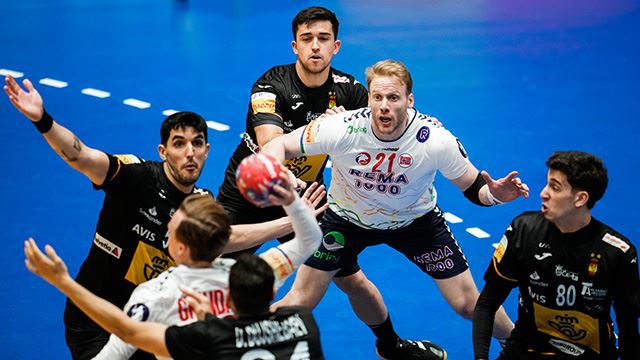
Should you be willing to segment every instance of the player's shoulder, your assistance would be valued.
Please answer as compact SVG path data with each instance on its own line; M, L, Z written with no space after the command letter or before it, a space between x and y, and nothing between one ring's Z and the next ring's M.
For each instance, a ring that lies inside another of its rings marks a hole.
M591 220L595 222L595 228L597 232L596 236L600 239L605 248L616 253L636 253L636 248L628 238L617 231L608 225L599 221L595 219Z
M259 77L257 81L254 83L254 87L266 90L270 88L289 81L291 78L292 71L295 71L295 67L294 64L287 64L285 65L279 65L272 67Z
M348 73L339 70L334 68L331 68L331 74L334 84L339 85L351 86L358 85L363 86L360 82L356 80L354 76Z

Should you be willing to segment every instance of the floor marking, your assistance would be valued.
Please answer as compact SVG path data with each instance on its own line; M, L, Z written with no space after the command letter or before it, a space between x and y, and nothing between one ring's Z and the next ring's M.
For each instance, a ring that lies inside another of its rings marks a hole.
M165 116L170 116L178 112L177 110L171 109L167 109L162 112L162 114Z
M49 78L44 78L39 80L39 83L45 85L57 88L64 88L68 86L68 83L63 81Z
M150 107L151 105L150 103L136 99L132 98L128 98L123 101L123 104L134 107L140 109L146 109Z
M478 238L489 238L490 236L491 235L481 229L476 227L471 227L473 228L467 228L466 231L471 234L477 237Z
M500 243L494 243L493 242L492 247L497 249L497 248L499 244Z
M10 75L14 78L20 78L24 76L24 73L18 71L6 69L2 68L1 70L0 68L0 75L5 76Z
M86 95L95 97L100 98L106 98L111 96L111 94L110 93L105 91L92 88L86 88L81 90L81 93Z
M213 121L209 120L210 121L206 121L207 126L212 129L219 131L226 131L230 129L230 126L228 125Z
M445 212L444 215L445 220L450 223L454 224L463 222L463 219L449 212Z

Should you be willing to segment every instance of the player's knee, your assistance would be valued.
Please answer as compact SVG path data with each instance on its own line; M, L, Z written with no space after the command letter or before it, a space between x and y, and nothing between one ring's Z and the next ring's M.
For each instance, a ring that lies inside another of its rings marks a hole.
M334 278L334 282L342 291L351 296L365 295L371 292L371 288L374 286L366 276L360 271L355 274L345 277L338 278Z

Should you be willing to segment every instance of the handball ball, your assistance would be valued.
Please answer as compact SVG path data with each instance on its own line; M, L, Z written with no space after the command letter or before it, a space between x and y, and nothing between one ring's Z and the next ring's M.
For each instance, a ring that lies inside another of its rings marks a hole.
M257 206L265 206L269 205L268 194L276 194L273 190L274 185L286 186L280 176L283 171L281 164L274 158L268 155L258 153L250 155L242 160L237 169L235 174L237 187L245 199Z

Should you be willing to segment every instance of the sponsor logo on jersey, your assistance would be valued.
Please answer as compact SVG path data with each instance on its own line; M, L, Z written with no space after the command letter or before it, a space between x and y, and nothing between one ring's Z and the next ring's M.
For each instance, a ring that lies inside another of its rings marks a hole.
M553 346L562 352L569 355L574 356L579 356L583 354L585 350L571 343L564 341L556 339L549 339L549 344Z
M122 248L116 245L96 232L94 236L94 244L99 248L120 260L122 253Z
M349 83L350 81L348 77L344 76L337 75L332 73L332 75L334 83Z
M540 242L538 245L539 248L548 249L550 249L550 244L546 243Z
M528 277L532 280L540 280L540 276L537 273L537 271L533 271L535 272L533 273Z
M157 225L162 225L162 222L154 217L157 214L154 206L153 208L149 209L149 212L148 212L141 208L139 208L139 213L146 217L148 220ZM150 213L152 209L154 214L151 214Z
M125 276L125 279L136 285L156 277L161 273L170 267L175 265L172 259L165 253L161 250L146 243L139 241L129 267Z
M327 159L327 155L321 154L320 155L304 156L297 157L285 161L284 165L298 178L308 182L315 181L319 175Z
M165 191L163 190L161 190L158 194L161 199L166 199Z
M430 131L428 127L426 126L422 126L418 131L416 135L416 138L418 142L423 143L427 141L429 137L430 133Z
M250 100L252 108L254 114L261 113L276 113L276 95L272 93L268 92L259 92L251 95L251 100Z
M356 157L356 163L358 163L360 165L366 165L370 163L371 157L369 153L365 152L360 152Z
M500 263L507 249L508 245L508 238L504 235L503 235L495 251L493 256L496 260L499 264Z
M464 158L468 158L468 154L465 149L464 147L458 138L456 138L456 143L457 141L458 148L461 154Z
M149 230L138 224L135 224L133 228L131 230L140 236L150 241L155 241L155 233Z
M544 304L546 303L546 297L543 295L538 294L534 292L532 288L529 285L528 289L528 293L532 300L539 303Z
M336 263L340 260L340 256L338 255L332 254L332 253L319 250L316 250L313 255L314 258L324 261Z
M127 311L127 315L131 318L139 322L143 322L147 320L149 317L149 313L150 313L149 309L145 304L141 303L139 303L131 305Z
M126 165L130 164L141 163L140 159L136 156L131 154L117 154L115 155L114 155L120 162Z
M153 207L148 210L149 214L153 216L157 216L157 214L156 207Z
M392 172L388 173L378 172L365 172L350 168L348 174L357 177L355 181L355 186L359 189L361 188L368 191L375 191L379 193L387 193L393 195L398 195L401 191L400 185L408 184L409 180L405 174L401 174L397 175Z
M588 276L591 277L595 277L597 273L601 256L600 254L591 253L590 258L590 260L588 266Z
M301 95L299 94L292 94L291 97L293 99L297 99L301 98Z
M605 234L602 240L607 243L621 250L625 253L627 252L630 247L629 244L628 244L621 239L608 233L606 234Z
M292 105L291 108L292 110L296 110L305 103L301 102L296 102L296 104ZM289 126L291 126L290 124Z
M589 300L599 300L603 299L607 296L608 290L606 289L601 289L593 288L593 283L589 282L582 282L582 286L581 295L582 295Z
M398 162L399 166L403 168L407 168L411 166L413 160L411 155L407 153L402 153L398 158Z
M322 242L324 247L329 251L333 251L344 248L345 244L346 244L345 239L343 234L337 231L331 231L324 235Z
M358 134L367 133L367 128L365 127L355 127L351 125L350 124L347 128L347 133L348 135L353 134Z
M566 270L565 270L563 265L556 265L555 274L558 277L570 278L574 281L578 281L579 277L578 273L573 272Z
M598 319L592 317L587 314L580 311L563 309L561 310L550 308L533 302L533 310L536 328L541 332L553 337L557 341L570 341L569 345L574 346L576 350L582 350L581 346L588 346L599 354L600 350L600 339Z
M552 255L551 253L547 252L540 254L536 254L534 255L535 259L539 260L539 261L543 260L548 257L551 257Z
M272 88L272 86L270 85L265 85L257 84L257 87L263 89Z

